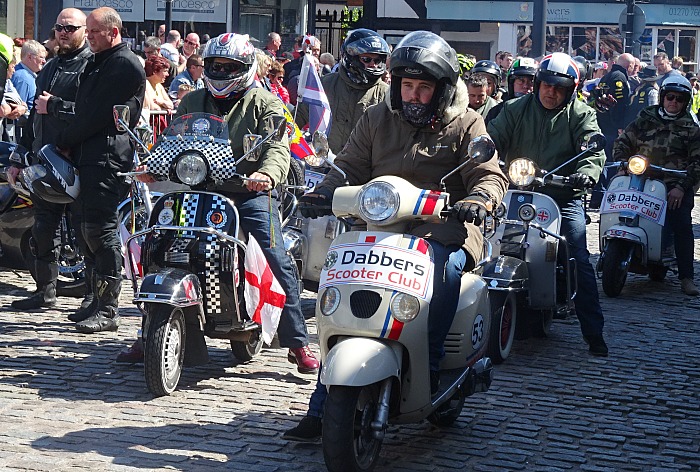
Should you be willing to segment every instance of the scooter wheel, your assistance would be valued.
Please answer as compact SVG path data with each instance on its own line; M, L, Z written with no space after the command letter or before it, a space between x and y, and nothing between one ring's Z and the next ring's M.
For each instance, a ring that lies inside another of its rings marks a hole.
M186 333L185 318L181 309L163 305L156 305L150 309L149 315L150 319L144 334L144 367L145 377L148 389L156 396L170 395L176 388L181 376L185 352L185 341Z

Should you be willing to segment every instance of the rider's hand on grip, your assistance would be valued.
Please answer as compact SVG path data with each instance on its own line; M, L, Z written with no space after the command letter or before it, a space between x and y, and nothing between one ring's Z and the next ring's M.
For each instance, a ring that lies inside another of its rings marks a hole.
M590 176L586 175L582 173L576 173L569 175L568 180L572 188L577 189L585 189L592 186L593 182Z
M479 226L486 217L488 212L487 208L489 203L485 198L478 195L470 195L464 199L459 201L454 205L452 210L453 212L461 222L473 223L474 225Z
M317 218L332 214L332 209L331 205L332 201L332 196L324 192L311 192L300 197L299 202L299 210L304 217L311 218Z

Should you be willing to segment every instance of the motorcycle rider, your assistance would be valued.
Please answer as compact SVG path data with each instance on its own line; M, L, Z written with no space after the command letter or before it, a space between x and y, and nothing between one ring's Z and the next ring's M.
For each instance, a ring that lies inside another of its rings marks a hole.
M362 28L350 32L341 47L341 57L338 71L321 77L321 83L329 101L333 120L328 138L330 150L337 155L346 143L354 126L367 108L383 101L389 86L381 80L386 71L386 60L391 51L385 40L374 31ZM303 102L298 105L296 121L301 128L308 123L308 104Z
M488 60L479 60L470 71L470 77L475 76L481 76L487 79L488 85L487 95L499 102L501 98L499 88L501 81L501 69L495 62Z
M515 158L526 156L531 159L542 169L552 169L579 153L584 139L594 133L600 132L593 109L575 98L579 77L578 65L565 53L553 53L542 60L536 73L533 93L517 100L506 102L500 114L488 124L488 129L506 166ZM589 353L598 356L607 356L608 349L603 337L604 317L600 306L597 285L586 244L586 226L582 200L583 190L562 189L544 187L540 190L554 199L562 212L561 234L567 238L570 253L576 260L578 292L574 301L583 336L589 346ZM605 159L604 151L596 151L565 167L561 172L569 173L575 189L582 189L599 179Z
M122 279L122 261L121 244L117 233L118 221L117 208L128 188L123 178L116 173L132 170L134 147L127 134L117 131L113 116L113 105L126 104L131 108L131 128L135 127L140 116L144 98L146 71L121 37L122 21L117 12L108 6L92 10L86 21L87 39L94 56L82 72L75 100L75 116L72 124L57 134L56 143L60 149L68 151L80 174L81 191L76 203L82 215L80 227L85 243L82 248L85 258L94 262L93 284L97 301L85 319L76 323L76 330L85 333L117 330L119 325L118 302Z
M59 13L54 28L59 49L57 56L46 64L38 74L36 82L37 91L30 119L33 136L32 150L36 153L43 145L55 143L59 133L72 124L74 103L78 86L78 78L93 55L86 43L86 15L80 9L66 8ZM65 205L45 201L40 198L34 198L34 223L32 229L32 238L33 244L31 250L35 252L35 272L37 291L28 298L13 301L11 307L21 310L33 310L43 307L49 307L56 304L56 286L59 273L58 260L61 242L59 227L62 216L65 210ZM68 317L73 322L81 321L89 315L89 308L94 299L92 288L92 278L93 262L86 259L85 278L86 294L79 310ZM72 204L73 227L77 229L80 223L79 207ZM14 180L20 169L13 166L8 172L8 176ZM82 235L80 231L76 231L76 238L81 239ZM84 240L79 245L84 246Z
M467 154L467 146L472 138L485 134L485 127L478 113L468 108L468 95L464 82L459 79L459 67L454 50L440 37L431 32L417 31L406 35L391 53L389 65L392 78L386 101L368 109L359 120L347 144L335 159L335 164L346 172L349 185L362 185L378 175L398 175L420 188L438 189L440 179L459 165ZM421 225L414 228L412 234L427 239L433 250L436 276L429 311L429 357L431 394L439 390L439 363L444 354L443 343L455 315L462 271L469 271L482 256L483 238L478 228L490 208L497 207L508 185L495 157L483 164L468 164L456 175L445 181L457 218L448 218L446 222ZM293 429L286 432L283 438L305 441L315 440L321 433L321 417L327 392L324 386L318 382L310 400L307 416ZM315 217L325 213L320 207L330 204L335 189L343 184L344 179L338 171L332 170L313 192L300 199L303 216Z
M507 94L503 98L503 102L499 103L490 110L485 118L486 125L499 114L503 107L503 104L510 100L532 93L534 86L534 79L537 69L537 65L533 58L518 58L513 62L511 67L507 73Z
M665 176L664 181L668 191L668 206L665 221L665 234L668 227L673 233L675 250L681 289L687 295L696 296L700 293L693 280L694 238L693 234L691 212L694 205L694 186L700 182L700 129L695 123L690 114L689 105L692 95L692 89L689 81L680 75L670 75L662 84L659 95L660 103L643 109L636 120L627 127L614 143L613 156L616 161L625 161L636 153L646 156L650 163L672 169L687 170L687 176Z
M302 373L317 373L318 362L308 345L308 333L301 307L294 267L285 250L279 218L278 200L270 197L269 191L286 178L290 159L289 147L286 140L280 141L272 140L262 146L261 158L254 162L244 160L238 166L237 171L257 181L246 181L245 187L230 181L207 189L228 196L235 204L239 215L241 228L245 234L252 234L259 243L272 271L286 294L286 300L278 328L279 345L289 348L288 361L297 364L297 370ZM188 113L204 112L226 117L229 124L230 140L234 155L243 155L244 135L249 133L267 136L272 130L271 117L284 117L283 104L276 96L255 84L257 65L255 48L248 40L248 36L231 33L225 33L208 41L203 51L205 88L188 93L179 104L175 118ZM136 345L131 349L141 349Z
M468 106L485 118L491 109L500 103L487 94L487 91L489 86L486 77L473 75L467 79L467 86L469 102Z

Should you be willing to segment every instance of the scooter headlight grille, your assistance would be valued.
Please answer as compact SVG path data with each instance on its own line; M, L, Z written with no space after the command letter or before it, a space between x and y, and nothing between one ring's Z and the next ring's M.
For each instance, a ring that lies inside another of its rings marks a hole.
M352 313L356 318L366 319L371 317L375 314L381 303L381 295L376 292L368 290L360 290L352 293L350 297L350 305Z

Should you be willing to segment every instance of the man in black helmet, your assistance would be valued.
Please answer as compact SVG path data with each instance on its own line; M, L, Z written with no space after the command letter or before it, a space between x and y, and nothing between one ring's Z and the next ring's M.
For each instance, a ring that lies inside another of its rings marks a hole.
M366 29L359 29L351 32L341 46L341 58L338 71L321 77L321 82L329 101L332 115L332 124L328 138L331 151L338 154L347 141L354 126L367 108L383 101L389 86L381 80L386 72L386 61L390 51L386 41L374 31ZM308 104L302 102L298 106L296 121L301 128L308 123Z
M488 124L488 129L502 158L508 165L514 158L527 157L532 160L542 169L551 170L580 153L581 146L590 135L600 132L594 110L576 98L579 75L578 65L565 53L554 53L544 58L540 64L535 77L534 92L522 98L506 102L500 114ZM561 210L562 216L560 234L566 237L570 254L576 261L578 289L574 302L582 333L592 355L608 356L608 349L603 337L604 317L600 306L597 285L586 242L586 228L582 197L587 187L599 178L605 158L602 151L590 153L567 165L557 173L568 174L574 188L562 189L544 186L540 191L553 198Z
M466 86L459 78L459 67L455 52L440 36L424 31L417 31L405 36L390 56L391 85L388 100L368 109L359 120L346 145L334 161L345 172L349 185L362 185L378 175L398 175L420 188L438 189L440 179L464 161L470 140L486 133L483 121L477 113L469 108ZM478 227L489 209L498 205L506 189L506 180L495 157L483 164L469 163L458 174L445 182L458 216L444 222L417 226L411 233L426 239L433 249L435 264L434 290L430 304L428 342L431 394L439 392L439 363L444 353L443 344L456 313L462 271L471 270L482 257L483 239ZM319 381L310 401L308 414L297 427L285 433L284 439L312 441L321 435L321 417L326 395L325 388ZM336 188L345 181L339 172L332 170L314 192L302 197L300 204L302 214L311 217L323 214L319 207L328 205Z

